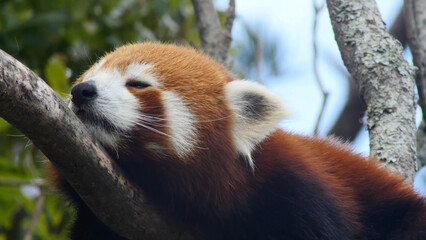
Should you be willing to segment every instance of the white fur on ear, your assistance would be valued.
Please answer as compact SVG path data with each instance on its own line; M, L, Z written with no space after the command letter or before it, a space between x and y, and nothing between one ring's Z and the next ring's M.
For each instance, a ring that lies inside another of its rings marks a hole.
M278 123L286 116L287 111L280 99L276 96L272 94L263 86L257 83L246 80L235 80L228 83L225 88L226 96L231 108L235 114L233 129L233 139L239 153L247 159L249 165L254 169L254 162L251 156L252 152L258 143L265 139L268 135L278 127Z

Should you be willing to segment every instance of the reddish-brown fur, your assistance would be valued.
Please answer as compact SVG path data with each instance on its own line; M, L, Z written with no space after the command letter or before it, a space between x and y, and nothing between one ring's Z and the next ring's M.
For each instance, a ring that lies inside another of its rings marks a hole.
M362 233L370 230L363 225L365 220L363 216L367 213L381 207L380 204L390 200L399 199L405 199L418 205L418 213L408 221L405 227L423 229L423 238L426 234L426 201L416 194L409 185L404 182L401 178L391 173L378 164L375 159L365 158L333 139L323 139L301 136L281 131L277 131L265 140L259 148L263 150L254 156L258 164L257 172L260 179L267 178L272 172L287 169L292 172L298 172L325 185L327 189L336 199L335 204L339 205L345 212L349 221L353 223L355 228ZM392 239L410 239L403 236L393 237Z
M153 153L146 148L154 143L172 145L169 138L136 126L130 136L121 141L118 148L119 158L115 159L126 171L129 177L143 188L149 198L158 204L160 210L166 215L212 234L217 238L236 239L420 239L426 235L426 203L403 180L380 167L374 159L368 159L356 154L346 146L334 140L300 136L280 130L275 131L262 141L253 153L255 169L251 169L244 158L238 155L231 133L233 116L224 92L224 86L234 78L222 67L209 58L191 49L167 45L146 43L122 47L105 57L106 61L102 68L112 68L124 70L130 63L139 62L152 64L151 73L162 82L162 90L176 92L188 105L197 118L196 128L199 144L189 156L180 159L172 154ZM154 88L128 89L140 102L144 112L165 118L165 112L161 97L160 90ZM73 198L79 198L61 178L57 177L55 181ZM169 133L165 119L157 129ZM115 152L111 150L111 156L116 156ZM385 222L393 217L398 219ZM79 228L74 231L85 231Z

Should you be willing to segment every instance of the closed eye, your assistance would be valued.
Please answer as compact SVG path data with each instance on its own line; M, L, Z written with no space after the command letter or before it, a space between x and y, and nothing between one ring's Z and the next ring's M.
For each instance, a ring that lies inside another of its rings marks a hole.
M136 88L137 89L141 89L146 88L151 86L151 85L146 83L135 80L130 80L126 82L126 87Z

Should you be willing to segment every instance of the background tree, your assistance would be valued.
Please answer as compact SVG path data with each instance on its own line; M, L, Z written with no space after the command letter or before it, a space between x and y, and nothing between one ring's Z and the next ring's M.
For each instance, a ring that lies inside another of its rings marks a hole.
M327 3L335 35L344 63L359 86L361 95L367 106L367 126L370 136L370 154L380 161L386 163L388 168L404 177L411 183L416 171L415 130L415 113L416 103L414 94L414 70L403 58L401 44L386 33L384 25L374 0L359 1L341 0L328 0Z
M419 104L422 110L423 115L423 119L418 131L417 132L417 147L419 162L421 166L426 165L426 126L425 122L426 116L426 54L426 4L424 1L410 0L406 0L404 3L405 19L404 17L405 22L407 37L413 57L413 62L417 68L416 81L419 98Z
M327 134L338 136L346 140L353 141L364 125L360 119L362 119L366 111L366 107L359 94L358 88L352 78L348 76L347 80L349 84L349 90L348 99L343 110L342 111L331 129ZM407 46L408 42L404 20L404 12L402 8L399 12L397 17L394 21L391 26L387 28L389 34L396 38L401 44L404 48ZM335 67L338 67L337 63ZM352 124L347 124L349 122Z

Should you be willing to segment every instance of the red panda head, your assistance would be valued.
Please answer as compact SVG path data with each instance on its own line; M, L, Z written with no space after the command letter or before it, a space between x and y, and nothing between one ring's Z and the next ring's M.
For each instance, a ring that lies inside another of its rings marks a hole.
M225 68L206 56L190 48L154 43L141 43L121 47L101 59L82 75L72 90L69 106L85 124L94 137L107 148L120 152L128 149L129 144L138 144L137 149L159 158L164 157L189 161L200 154L208 155L211 151L229 153L231 152L244 156L252 167L251 153L256 145L277 127L277 123L283 118L285 111L280 101L259 84L243 80L236 80Z

